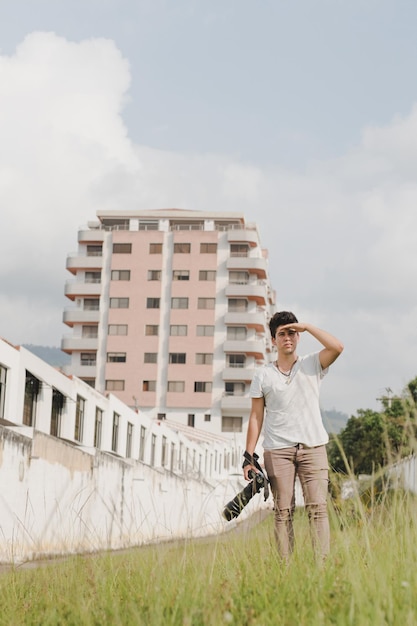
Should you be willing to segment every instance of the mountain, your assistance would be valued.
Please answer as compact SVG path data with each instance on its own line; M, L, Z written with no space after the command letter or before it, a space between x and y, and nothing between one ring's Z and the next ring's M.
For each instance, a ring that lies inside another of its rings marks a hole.
M344 429L349 418L350 417L346 414L333 409L334 410L322 410L323 422L325 426L329 433L338 434Z
M56 367L62 367L70 363L71 359L69 355L65 353L58 347L41 346L30 344L23 344L24 349L25 348L37 356L50 365Z

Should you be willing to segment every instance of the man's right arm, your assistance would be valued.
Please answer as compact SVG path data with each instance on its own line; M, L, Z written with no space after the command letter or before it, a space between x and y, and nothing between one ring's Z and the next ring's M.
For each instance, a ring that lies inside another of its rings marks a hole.
M252 405L249 419L246 443L246 452L251 456L253 456L261 431L263 423L265 403L263 397L259 398L252 398ZM246 480L250 480L248 474L250 470L257 471L254 465L249 464L244 467L244 476Z

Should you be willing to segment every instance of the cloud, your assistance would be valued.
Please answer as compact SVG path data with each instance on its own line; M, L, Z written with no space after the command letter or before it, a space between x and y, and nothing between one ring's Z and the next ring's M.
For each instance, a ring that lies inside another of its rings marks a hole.
M323 387L323 406L351 412L374 405L387 385L397 392L417 373L415 358L417 302L413 292L417 276L417 187L414 169L417 153L417 108L385 127L363 128L361 142L344 155L325 161L311 161L303 173L279 164L268 166L242 162L234 155L205 153L181 154L133 144L123 121L123 108L128 100L131 81L129 64L111 40L95 39L73 43L52 33L33 33L25 38L12 56L0 56L0 132L3 139L0 154L0 202L4 224L0 232L2 296L0 300L1 335L14 342L58 345L65 328L61 322L66 254L76 249L77 228L95 217L96 209L145 209L175 207L198 210L239 211L258 223L263 244L269 250L270 268L279 308L291 308L302 318L339 335L347 347ZM307 337L302 339L306 350L316 346Z

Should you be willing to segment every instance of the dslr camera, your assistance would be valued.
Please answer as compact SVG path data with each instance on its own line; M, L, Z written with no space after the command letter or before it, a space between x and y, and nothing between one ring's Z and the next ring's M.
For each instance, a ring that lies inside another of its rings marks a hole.
M248 474L251 480L242 491L237 494L225 507L223 511L223 516L228 522L237 517L238 517L244 508L253 497L255 494L259 493L262 488L265 488L265 501L268 496L268 480L262 472L257 473L252 470Z

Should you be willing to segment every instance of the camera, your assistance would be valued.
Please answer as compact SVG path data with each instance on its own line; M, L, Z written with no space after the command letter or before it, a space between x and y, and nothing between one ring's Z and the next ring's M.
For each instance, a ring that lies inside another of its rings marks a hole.
M250 483L229 502L225 507L223 511L223 516L228 522L239 516L242 511L255 494L259 493L262 488L267 486L267 480L262 472L257 473L251 470L248 475L252 479Z

